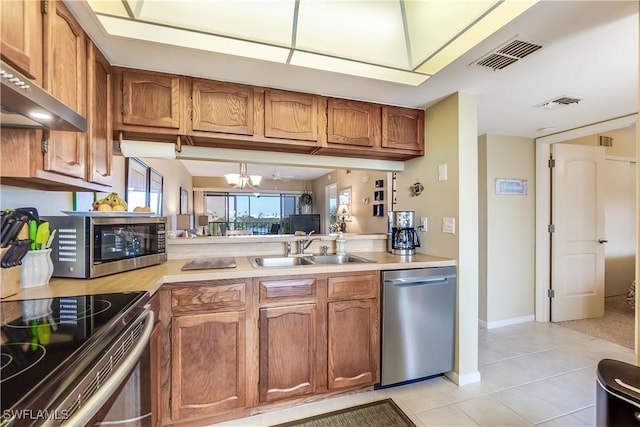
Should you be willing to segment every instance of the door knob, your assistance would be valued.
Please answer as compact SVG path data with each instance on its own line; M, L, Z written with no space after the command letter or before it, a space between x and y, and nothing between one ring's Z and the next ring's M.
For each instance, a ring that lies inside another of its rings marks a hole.
M600 244L607 243L608 241L608 240L600 238L598 241Z

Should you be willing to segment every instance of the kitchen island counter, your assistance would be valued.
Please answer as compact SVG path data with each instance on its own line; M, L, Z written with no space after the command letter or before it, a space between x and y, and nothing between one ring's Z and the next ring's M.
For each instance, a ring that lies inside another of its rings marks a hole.
M369 263L308 265L303 266L285 267L254 268L246 256L235 256L236 268L181 271L182 266L190 259L175 259L159 265L88 280L78 279L52 278L49 285L34 288L22 289L16 294L3 299L4 301L78 295L88 295L106 293L134 291L148 291L152 296L164 283L275 276L293 276L303 274L313 274L405 269L450 266L456 265L455 260L419 254L408 257L395 256L387 252L348 252L352 254L375 262Z

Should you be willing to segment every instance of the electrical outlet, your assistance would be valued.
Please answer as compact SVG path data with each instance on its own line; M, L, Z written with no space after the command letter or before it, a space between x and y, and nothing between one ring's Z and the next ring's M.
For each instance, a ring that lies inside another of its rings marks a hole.
M444 233L455 234L455 218L449 217L444 217L442 223L442 232Z
M428 221L427 217L421 217L420 220L420 231L422 232L426 232L428 229Z

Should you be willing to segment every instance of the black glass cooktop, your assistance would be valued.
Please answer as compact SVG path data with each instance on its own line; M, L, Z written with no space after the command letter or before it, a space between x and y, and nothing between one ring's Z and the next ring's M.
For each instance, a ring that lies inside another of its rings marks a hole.
M55 400L57 391L83 371L83 364L89 364L94 356L101 351L127 322L138 314L149 297L147 292L130 292L16 301L0 302L2 322L1 330L0 391L2 411L34 406L33 401L39 401L38 405L45 405L47 400Z

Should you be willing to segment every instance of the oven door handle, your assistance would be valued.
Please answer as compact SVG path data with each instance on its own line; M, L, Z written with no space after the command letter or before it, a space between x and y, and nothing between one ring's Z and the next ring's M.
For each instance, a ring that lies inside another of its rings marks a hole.
M140 316L139 321L145 322L144 327L139 340L119 366L102 385L99 390L84 403L82 407L72 414L70 418L65 421L65 425L74 426L86 425L90 421L116 390L126 379L141 357L149 342L154 324L154 312L149 309L145 313Z

